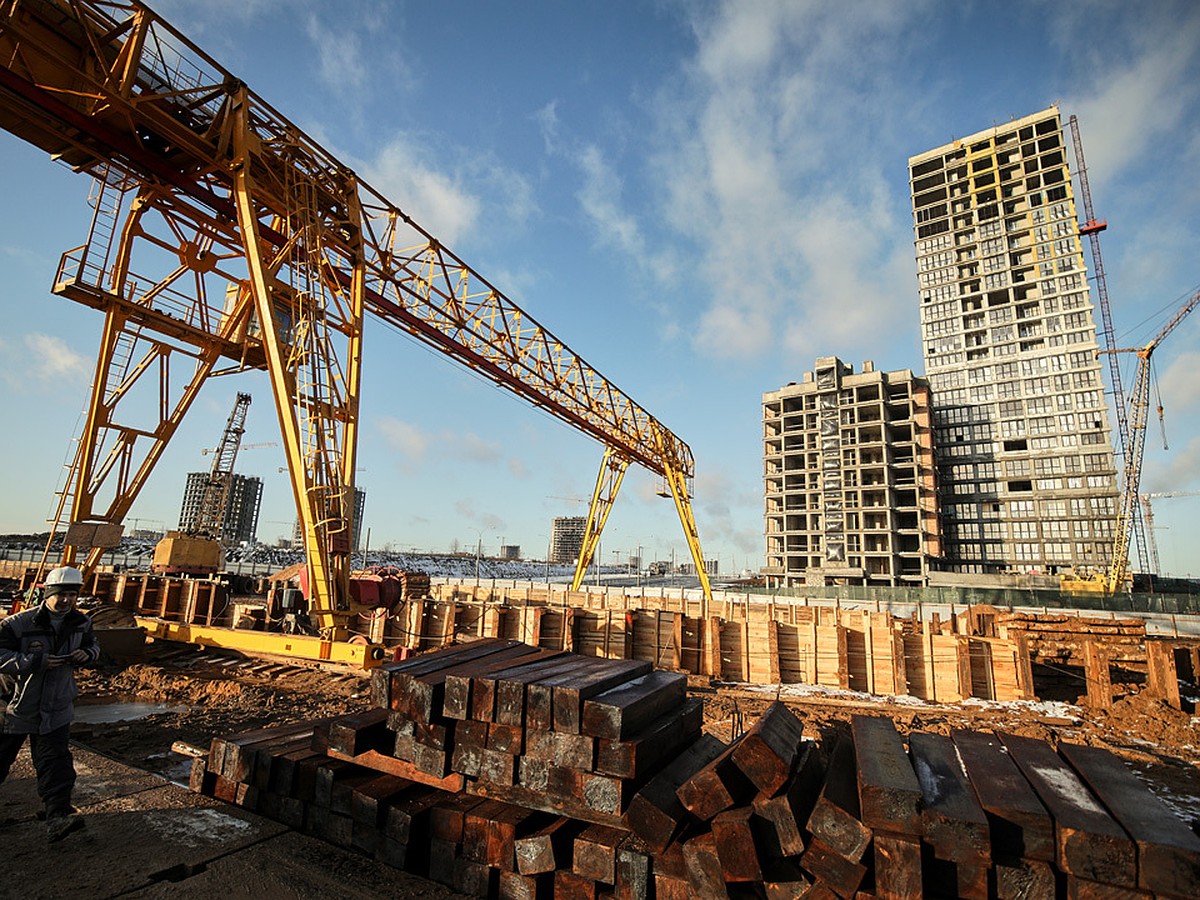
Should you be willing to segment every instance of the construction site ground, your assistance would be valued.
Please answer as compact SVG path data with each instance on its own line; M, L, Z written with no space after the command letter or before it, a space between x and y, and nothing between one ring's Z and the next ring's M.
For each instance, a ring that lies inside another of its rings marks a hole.
M185 791L191 747L206 751L211 739L274 724L340 715L369 707L368 677L360 671L314 667L160 642L150 646L143 661L79 672L81 689L74 732L81 772L77 801L95 826L67 837L55 859L54 878L24 897L205 896L219 882L257 897L456 896L443 888L287 830L282 826ZM1136 695L1117 700L1109 710L1094 710L1078 704L1033 702L936 704L903 697L880 697L794 685L778 689L759 686L695 683L692 690L705 701L706 727L726 737L743 722L747 727L777 694L791 706L813 738L861 713L891 716L902 734L915 730L945 734L956 728L1003 731L1045 739L1107 747L1121 755L1145 782L1195 828L1200 824L1200 717ZM44 827L33 817L38 805L26 755L0 791L0 834L14 859L45 860ZM186 826L168 821L161 810L182 810L200 832L205 821L222 822L213 843L189 837ZM96 884L101 856L112 882L103 888Z

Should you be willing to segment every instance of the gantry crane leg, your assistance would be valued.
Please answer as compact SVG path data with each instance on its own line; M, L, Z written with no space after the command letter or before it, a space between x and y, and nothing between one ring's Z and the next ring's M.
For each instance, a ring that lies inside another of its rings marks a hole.
M309 366L309 378L330 372L331 349L303 333L307 325L293 321L290 345L281 338L272 266L268 264L261 235L254 183L250 175L252 137L245 87L234 104L234 195L254 306L261 328L262 342L305 543L310 613L325 638L337 641L347 637L346 620L350 604L349 584L353 503L353 474L355 466L363 324L364 286L361 246L353 272L344 323L348 364L341 384L299 384L296 373L301 364ZM313 227L316 210L298 207L294 212L301 225L292 236L292 250L316 256L320 251L320 227ZM329 397L338 392L340 403L313 402L313 392ZM321 311L301 306L300 316L318 317ZM347 183L347 196L353 196L356 190L352 178ZM349 215L358 215L358 204L352 203ZM306 303L316 305L316 297L307 297ZM302 196L295 198L301 206L306 201ZM290 224L276 219L278 226Z
M79 565L86 575L92 574L104 552L118 541L120 525L221 355L216 341L180 342L176 346L154 336L155 329L145 329L142 317L153 314L137 308L130 295L129 264L134 239L141 233L141 218L151 207L144 197L132 205L121 228L120 246L106 291L76 278L59 279L55 291L105 310L105 320L85 423L59 502L51 539L65 513L70 517L62 562ZM122 400L136 392L143 378L157 378L158 422L152 427L123 423L117 411ZM171 358L177 355L193 362L193 372L177 397L173 399ZM243 327L250 310L244 303L231 309L223 327L228 331ZM96 534L108 534L108 539L96 539Z
M663 474L676 506L706 603L710 603L712 599L712 590L706 567L690 500L690 492L674 436L663 427L654 427L654 436L659 449L664 467Z
M589 510L586 528L579 555L571 590L578 590L582 584L588 567L599 543L600 537L615 498L629 464L629 460L609 447L605 452L600 469Z

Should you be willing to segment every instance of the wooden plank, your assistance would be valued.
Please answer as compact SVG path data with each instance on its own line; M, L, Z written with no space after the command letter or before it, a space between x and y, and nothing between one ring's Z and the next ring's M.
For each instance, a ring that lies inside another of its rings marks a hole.
M814 838L806 849L799 861L802 868L840 897L853 897L862 883L867 873L866 866L845 857L825 844L819 839Z
M442 718L442 703L446 678L453 674L469 674L476 670L481 657L487 660L507 659L514 661L531 658L530 648L523 644L514 642L509 645L500 645L489 648L487 652L466 660L459 659L452 664L427 672L404 672L394 676L392 688L392 708L404 712L417 723L430 723Z
M676 794L683 806L694 816L702 821L708 821L722 811L752 797L755 793L755 787L733 763L731 758L742 738L738 738L718 756L682 783L676 790Z
M432 838L455 846L461 843L466 813L483 802L482 798L463 793L455 793L430 809L430 833Z
M553 714L553 726L555 730L571 733L579 733L581 728L582 705L584 701L617 687L650 672L652 668L648 662L632 660L608 660L599 671L580 674L577 678L566 680L561 683L555 678L547 683L552 688ZM537 687L540 691L547 682L541 682Z
M786 705L775 700L764 712L744 736L731 756L733 764L764 794L773 795L782 788L792 770L793 763L801 745L803 726Z
M462 790L463 778L461 774L453 773L440 778L431 775L421 770L411 763L373 751L369 751L353 757L341 754L331 749L328 754L332 759L348 762L380 772L396 775L414 782L452 792Z
M953 742L949 737L913 731L909 736L909 749L912 762L920 784L923 798L921 813L924 841L931 846L937 859L954 862L973 863L981 859L986 863L991 857L990 833L986 816L960 762Z
M525 699L528 685L548 677L577 668L580 660L585 659L572 654L565 655L523 667L516 672L496 677L494 686L495 699L494 722L519 726L524 726Z
M596 754L595 769L598 773L633 779L642 777L662 760L673 756L678 749L691 743L703 726L703 702L699 697L688 698L677 711L669 712L647 725L645 729L625 740L596 739Z
M921 788L891 718L855 715L851 723L858 774L860 805L863 823L874 830L909 835L919 838L922 832L920 812Z
M616 880L617 852L620 845L630 833L626 829L602 825L591 825L576 836L573 846L573 860L572 869L576 875L609 885L614 885Z
M755 811L751 805L723 811L713 818L711 826L713 837L725 882L761 882L763 873L755 838L750 824Z
M637 678L585 701L583 707L582 733L612 740L626 740L659 716L682 705L686 696L687 675L683 673L673 673L659 670Z
M478 780L465 782L465 792L475 796L499 800L533 810L568 816L591 824L622 825L622 817L618 814L600 813L580 799L551 794L548 790L535 791L518 784L506 786ZM575 770L563 770L571 773Z
M350 808L350 815L354 820L378 829L383 823L383 818L389 802L412 788L414 783L397 776L386 774L379 774L362 784L355 786L352 790Z
M1051 897L1056 896L1056 880L1055 871L1051 863L1039 860L996 858L993 867L996 886L996 897L1000 900L1032 900L1032 898Z
M806 742L798 755L793 775L784 790L772 798L759 794L753 801L754 810L762 825L759 839L764 860L777 860L801 855L805 848L803 833L821 787L821 769L818 750L814 742ZM787 881L787 877L778 877L778 881Z
M388 710L384 708L373 708L362 712L349 714L335 718L329 724L329 748L348 756L355 756L370 750L389 751L394 747L395 741L394 735L388 730Z
M683 846L683 852L688 881L695 897L704 898L728 898L728 892L714 838L711 832L704 832L689 839Z
M1055 834L1053 822L1034 790L995 735L972 731L954 730L951 735L974 791L988 818L993 847L1002 849L1007 856L1049 862L1055 859Z
M606 666L612 665L613 661L589 657L573 657L575 664L568 668L563 669L557 674L530 684L526 687L526 727L549 730L554 726L553 707L553 691L556 683L568 683L575 679L582 678L589 674L602 674Z
M1060 743L1058 752L1065 758L1133 840L1137 850L1137 887L1157 893L1179 896L1200 896L1200 838L1190 829L1110 751L1100 748Z
M874 852L875 894L883 900L921 900L924 896L920 841L914 837L877 831L873 838Z
M1086 640L1083 647L1084 663L1088 704L1096 708L1111 708L1113 698L1109 655L1096 641Z
M649 900L653 896L654 888L651 875L653 860L651 851L636 835L628 834L618 849L614 897L618 900Z
M455 723L453 748L450 764L451 770L473 778L479 775L483 752L487 747L490 723L471 720L460 720Z
M400 673L411 671L425 671L446 665L449 661L467 654L478 654L482 648L495 645L500 642L491 638L462 644L455 645L423 653L404 661L392 663L385 663L372 670L370 694L373 707L391 708L393 678Z
M511 657L496 659L492 657L484 657L478 661L478 667L473 673L463 672L450 673L445 681L442 712L444 716L458 720L465 720L471 718L471 699L473 686L477 678L511 667L513 663ZM543 660L560 654L555 652L525 645L529 652L522 657L531 661Z
M870 843L873 831L861 821L858 780L854 744L849 735L843 735L838 740L831 754L824 781L807 820L807 829L826 846L852 862L860 862Z
M1054 819L1056 831L1057 864L1062 871L1082 878L1130 888L1137 884L1136 848L1121 828L1107 813L1075 773L1046 743L1035 739L1001 733L1001 740Z
M532 875L554 871L570 862L575 837L584 827L584 823L564 816L558 816L528 835L516 839L514 847L517 869L522 875Z
M711 735L702 735L640 789L630 802L624 817L630 827L656 852L661 851L668 845L687 813L686 809L677 795L677 789L697 772L725 752L726 745Z

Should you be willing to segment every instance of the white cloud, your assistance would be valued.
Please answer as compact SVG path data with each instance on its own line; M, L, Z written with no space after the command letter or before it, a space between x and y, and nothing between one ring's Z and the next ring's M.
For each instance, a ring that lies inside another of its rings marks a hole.
M403 463L414 464L422 461L432 442L432 438L416 426L393 417L382 417L377 420L376 425L388 447L402 458Z
M698 42L694 61L655 104L662 130L652 168L663 187L664 215L677 234L693 244L712 291L697 314L697 348L718 358L743 359L785 348L810 351L847 341L885 346L902 312L911 309L912 282L906 211L886 190L885 168L895 162L863 150L863 107L885 105L894 90L886 75L906 15L896 4L856 4L850 13L834 15L816 3L721 3L713 16L693 22ZM855 48L866 44L885 48L868 62ZM781 320L793 323L788 330L776 327Z
M471 432L465 434L449 433L443 435L443 440L451 448L452 452L474 462L490 463L499 460L502 456L502 447L497 443L488 441Z
M1166 369L1159 375L1159 387L1163 396L1164 405L1172 415L1192 410L1200 410L1200 378L1196 377L1200 369L1200 351L1188 350L1176 355Z
M88 362L82 356L71 349L61 338L39 333L30 333L25 336L24 343L31 357L29 361L29 369L37 380L62 379L75 379L85 374L88 369Z
M309 14L306 24L306 31L316 48L320 77L335 95L352 98L359 94L368 83L369 72L358 31L352 28L335 28L328 22L320 20L316 14Z
M433 166L420 146L409 135L397 135L363 169L366 180L387 199L407 213L432 235L449 246L457 245L474 226L479 216L481 204L480 198L468 190L459 179Z

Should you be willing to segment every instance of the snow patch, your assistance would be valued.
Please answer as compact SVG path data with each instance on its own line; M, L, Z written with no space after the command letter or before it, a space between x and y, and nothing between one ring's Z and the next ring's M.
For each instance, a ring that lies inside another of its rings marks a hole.
M187 810L161 810L148 812L144 816L145 823L166 841L194 848L221 842L228 838L244 836L253 831L254 827L251 823L214 809L191 809Z
M1107 815L1105 811L1096 801L1077 776L1065 769L1035 766L1031 766L1035 774L1042 778L1063 799L1081 809L1091 812Z

